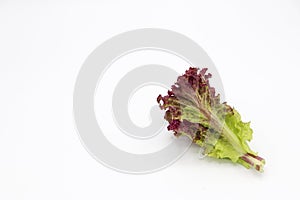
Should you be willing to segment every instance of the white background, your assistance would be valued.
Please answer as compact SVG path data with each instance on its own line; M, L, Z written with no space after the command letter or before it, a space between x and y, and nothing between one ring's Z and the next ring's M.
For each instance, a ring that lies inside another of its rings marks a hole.
M228 1L111 1L57 1L15 1L1 0L0 6L0 199L144 199L233 199L278 198L299 199L298 181L300 177L299 146L299 79L298 75L300 64L300 5L299 1ZM107 39L124 31L147 27L164 28L179 32L191 38L203 47L212 59L221 75L225 89L227 101L239 110L245 121L251 120L255 136L250 146L268 161L264 173L260 174L231 163L211 159L197 160L197 148L192 148L178 162L166 169L149 175L132 175L119 173L102 166L90 156L81 144L74 127L72 112L72 93L77 74L82 64L91 51Z

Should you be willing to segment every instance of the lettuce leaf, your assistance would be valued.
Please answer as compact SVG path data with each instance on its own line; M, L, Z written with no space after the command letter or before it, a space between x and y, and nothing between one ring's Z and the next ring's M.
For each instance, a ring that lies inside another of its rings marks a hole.
M215 95L215 88L210 86L209 79L213 76L209 73L207 74L207 68L201 69L191 67L183 75L178 77L177 82L173 85L166 96L159 95L156 101L160 104L160 108L166 110L165 118L169 123L168 130L172 130L175 136L179 136L183 135L189 137L193 142L201 147L205 155L220 159L229 159L234 163L238 163L248 168L253 168L262 173L265 160L252 151L248 145L252 138L253 131L250 127L250 122L246 123L242 121L239 112L224 102L220 103L220 95Z

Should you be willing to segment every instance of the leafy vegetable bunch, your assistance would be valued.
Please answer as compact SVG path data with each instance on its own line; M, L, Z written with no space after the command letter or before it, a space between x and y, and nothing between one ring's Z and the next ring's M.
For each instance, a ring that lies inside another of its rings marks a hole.
M247 142L251 140L253 131L250 127L250 122L246 123L242 121L239 113L225 102L221 103L219 94L216 95L215 88L210 86L209 79L213 76L207 72L207 68L200 69L191 67L182 75L178 77L177 81L171 88L166 96L158 95L157 100L161 109L166 110L164 118L169 122L168 130L172 130L175 136L187 136L196 144L200 146L204 154L210 157L222 159L229 159L234 163L238 163L248 168L253 168L258 171L262 172L265 163L264 159L260 157L253 151L248 146Z

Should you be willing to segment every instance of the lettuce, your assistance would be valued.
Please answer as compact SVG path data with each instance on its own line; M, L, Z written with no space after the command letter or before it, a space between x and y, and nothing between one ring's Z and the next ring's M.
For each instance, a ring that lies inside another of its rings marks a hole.
M248 168L252 168L258 171L262 172L265 163L264 159L260 157L248 147L248 142L251 141L253 132L250 126L250 122L246 123L242 121L239 112L224 102L220 103L220 95L215 93L215 88L210 86L209 79L213 76L207 72L207 68L200 69L191 67L183 75L178 77L177 81L171 88L166 96L158 95L157 100L161 109L166 110L164 118L169 122L168 130L173 131L174 135L178 137L182 135L189 137L193 142L201 147L204 154L210 157L221 159L229 159L234 163L238 163Z

